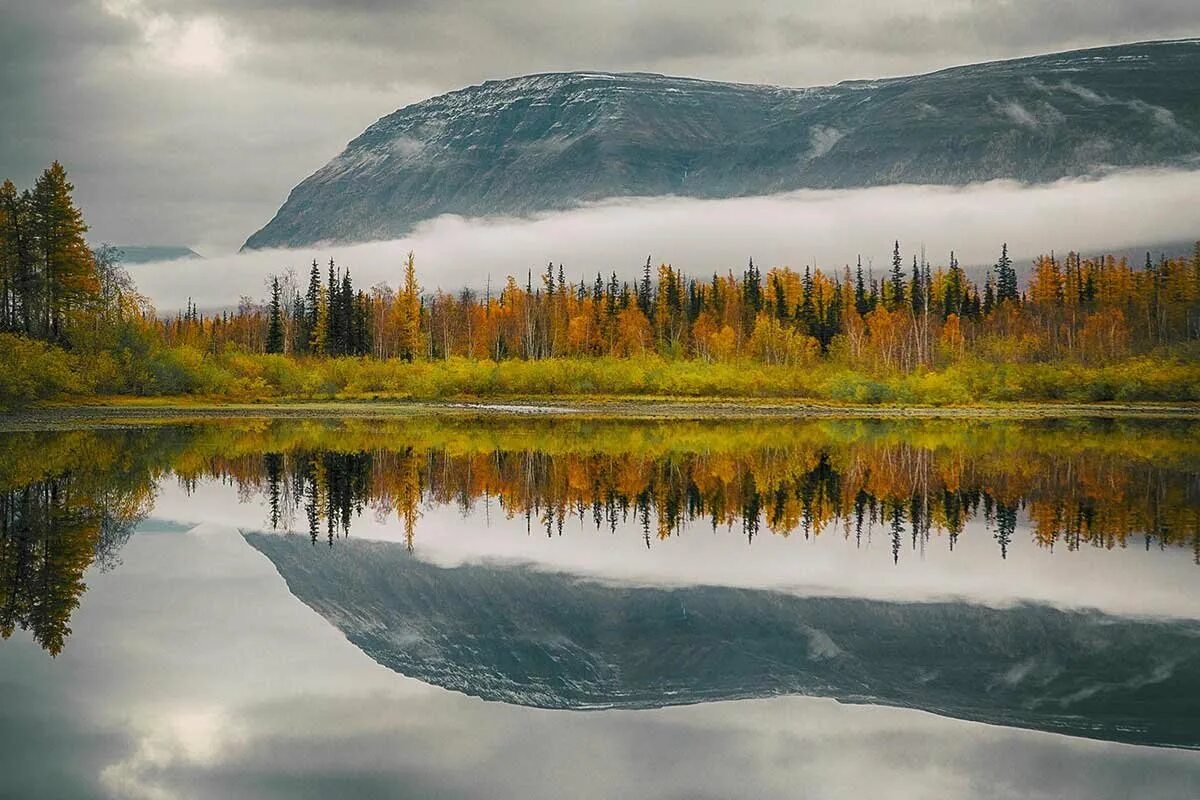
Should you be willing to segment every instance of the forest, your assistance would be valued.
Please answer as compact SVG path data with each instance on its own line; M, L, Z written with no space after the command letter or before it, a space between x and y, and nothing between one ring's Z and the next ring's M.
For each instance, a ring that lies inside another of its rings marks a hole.
M225 309L161 312L136 291L113 246L88 247L85 223L64 168L55 161L27 191L6 180L0 188L0 405L101 396L191 396L219 399L542 397L548 396L781 397L850 404L898 403L948 405L998 401L1200 401L1200 241L1189 257L1151 256L1138 265L1112 255L1049 252L1020 270L1003 243L981 280L972 278L951 252L940 262L893 244L890 266L879 275L859 257L838 268L743 267L702 279L648 258L630 280L615 272L571 279L554 263L481 290L423 290L413 254L397 267L398 283L356 288L350 266L313 260L304 277L287 267L269 278L264 298L243 297Z

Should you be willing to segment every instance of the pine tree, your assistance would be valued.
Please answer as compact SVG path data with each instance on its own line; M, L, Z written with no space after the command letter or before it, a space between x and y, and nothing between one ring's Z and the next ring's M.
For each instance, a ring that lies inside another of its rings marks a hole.
M300 293L294 291L290 303L289 318L290 342L285 342L285 348L294 355L299 355L303 353L307 336L305 332L307 317L305 309L304 299Z
M1018 291L1016 272L1012 265L1012 261L1008 255L1006 242L1002 247L1002 255L995 265L997 285L997 304L1006 301L1017 303L1020 299Z
M891 309L897 309L903 306L905 299L905 282L898 240L895 240L892 261L892 269L890 278L891 298L890 296Z
M861 255L858 255L854 294L856 311L861 315L865 315L870 310L866 290L861 259Z
M952 314L962 317L965 311L967 291L965 274L959 266L955 254L951 250L949 267L946 277L943 301L942 318L946 319Z
M280 285L277 276L272 276L268 329L266 343L266 352L270 354L282 354L284 347L284 332L283 327Z
M339 324L340 337L339 346L339 352L343 355L352 355L354 351L354 332L353 328L354 306L354 295L353 286L349 268L343 273L340 293L339 312L341 318Z
M653 307L653 301L651 277L651 256L648 255L646 262L643 269L643 276L637 290L638 305L647 319L652 319Z
M339 310L340 304L339 280L335 270L335 263L332 257L329 262L326 291L325 318L325 328L321 343L321 350L324 354L333 356L340 355L339 344L341 337L340 323L341 317Z
M918 316L923 312L924 308L922 277L915 253L913 257L912 274L910 296L912 313L914 317Z
M775 315L781 322L786 320L789 317L785 293L782 280L776 275L773 280L774 294Z
M836 283L831 302L826 311L820 342L823 354L827 352L832 339L841 332L842 310L842 286Z
M743 277L743 302L751 321L762 307L761 274L751 258Z
M816 326L817 318L813 296L814 286L810 268L806 267L802 282L802 294L797 316L804 333L808 335L813 335L817 333Z
M306 316L303 343L308 353L318 354L321 350L322 342L318 335L321 331L322 299L320 269L315 258L311 265L308 287L305 298L305 308Z

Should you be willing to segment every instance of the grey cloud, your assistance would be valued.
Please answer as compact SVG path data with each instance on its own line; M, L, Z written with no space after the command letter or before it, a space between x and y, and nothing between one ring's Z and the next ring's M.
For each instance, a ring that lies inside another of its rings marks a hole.
M480 0L452 3L423 0L303 0L286 4L257 0L9 0L0 29L0 87L0 175L27 185L52 158L67 164L97 241L185 244L206 252L232 250L276 209L295 182L324 163L372 121L410 102L491 78L562 69L646 70L725 80L798 85L926 71L955 63L1134 38L1200 35L1200 6L1189 0L1143 2L1018 0L1004 3L927 0L843 2L835 5L764 0L732 6L717 0L669 0L659 3ZM183 70L161 60L179 55L171 40L150 43L144 20L166 18L177 34L202 21L228 45L220 70ZM1172 121L1148 107L1142 111L1164 127Z
M885 52L897 56L923 51L967 57L970 61L1011 56L1016 50L1026 53L1155 38L1176 38L1200 31L1200 6L1190 0L1160 0L1151 3L1121 2L1117 0L1063 0L1059 3L1046 0L969 0L965 2L934 0L917 4L886 4L878 14L863 14L848 19L803 11L787 19L784 29L790 42L817 41L829 46L859 51Z
M844 706L801 698L782 698L760 703L720 703L657 711L606 713L539 712L444 697L403 701L381 694L374 697L308 697L302 702L275 701L242 707L233 723L250 735L209 763L180 758L131 776L172 797L258 797L393 796L401 786L405 796L502 797L735 797L791 797L799 784L818 797L886 796L965 798L1123 797L1139 791L1165 797L1184 792L1195 774L1186 755L1142 748L1123 748L1051 736L1032 736L999 728L916 718L908 712Z

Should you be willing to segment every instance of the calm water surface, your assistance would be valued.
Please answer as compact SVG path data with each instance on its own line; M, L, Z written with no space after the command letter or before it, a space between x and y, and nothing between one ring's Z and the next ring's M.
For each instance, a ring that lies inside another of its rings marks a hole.
M624 421L419 417L402 421L258 419L0 432L0 798L796 797L1200 798L1200 424L1189 422Z

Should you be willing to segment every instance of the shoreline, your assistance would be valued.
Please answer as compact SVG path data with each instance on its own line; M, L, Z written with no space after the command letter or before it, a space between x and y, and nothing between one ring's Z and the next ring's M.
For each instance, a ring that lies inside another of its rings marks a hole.
M412 401L367 400L264 402L237 403L166 400L120 400L73 404L48 404L0 413L0 432L49 428L168 423L229 418L325 419L337 418L382 419L410 416L437 416L463 418L546 417L643 420L834 419L950 419L973 420L1115 419L1200 420L1200 404L1142 403L1013 403L965 406L840 405L772 400L595 397L565 402L546 398L516 398L499 401Z

